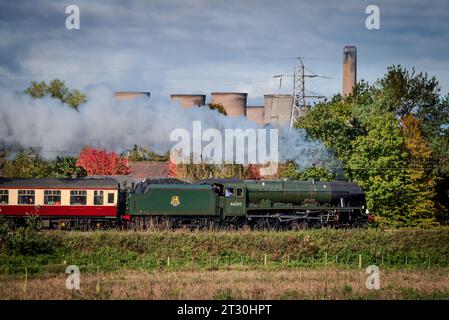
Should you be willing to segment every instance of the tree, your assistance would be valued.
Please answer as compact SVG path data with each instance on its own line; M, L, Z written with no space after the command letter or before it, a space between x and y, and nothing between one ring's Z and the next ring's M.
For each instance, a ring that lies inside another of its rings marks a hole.
M66 86L64 81L58 79L54 79L48 84L43 81L39 82L33 81L31 84L24 92L34 98L42 98L46 96L49 96L69 105L73 108L77 110L79 106L87 101L86 96L78 90L74 89L70 89Z
M393 66L389 68L386 75L371 86L364 82L357 84L353 94L344 98L338 95L331 100L319 104L296 123L297 127L305 129L309 137L322 140L341 162L346 176L359 183L366 192L368 207L376 213L382 224L400 226L433 225L437 219L441 219L443 215L436 215L437 210L444 211L443 206L435 204L437 185L443 181L449 181L443 176L437 176L435 168L445 169L440 163L434 166L436 157L448 159L447 135L444 131L448 123L449 110L446 98L442 99L438 95L439 89L437 81L424 75Z
M76 165L81 167L86 171L88 175L126 175L130 173L129 163L127 158L121 157L115 152L107 152L104 148L103 150L99 150L92 148L87 147L82 150L76 163Z
M227 115L227 114L224 107L221 103L209 103L208 105L209 109L213 110L217 110L218 112L223 114L226 115Z
M85 169L77 165L77 158L73 157L57 157L56 159L47 163L46 170L46 176L54 178L67 177L84 177L88 174Z
M0 148L0 176L4 175L2 170L7 161L7 153L5 149L4 148Z
M134 145L132 150L130 153L130 161L151 161L164 162L168 161L170 156L169 151L162 155L155 152L146 148L147 147L139 147L136 145Z
M30 148L27 152L23 151L19 152L16 157L12 160L7 160L3 168L3 176L10 178L42 178L46 176L45 163L34 150Z
M260 165L253 164L249 164L247 168L247 172L246 179L256 180L260 180L261 178L260 169Z
M306 180L313 179L319 181L330 181L335 179L335 175L329 168L315 166L303 169L304 170L299 171L296 162L290 161L281 166L281 177L288 178L294 180L300 180L304 181Z
M401 117L411 113L415 114L421 119L425 118L439 101L439 93L440 91L439 84L435 77L429 78L427 74L417 73L413 67L411 72L399 65L393 65L387 69L386 75L378 81L379 89L387 95L392 107L390 111L394 111L397 115Z

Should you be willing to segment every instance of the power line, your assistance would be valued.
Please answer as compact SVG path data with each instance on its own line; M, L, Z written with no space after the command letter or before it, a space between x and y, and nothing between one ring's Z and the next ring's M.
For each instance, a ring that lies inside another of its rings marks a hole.
M285 57L283 58L277 58L261 60L244 61L223 63L207 64L182 65L172 66L165 66L149 68L120 69L116 70L102 70L96 71L74 72L59 72L53 73L31 74L14 74L10 75L4 74L0 74L0 77L14 78L33 77L44 77L66 75L88 75L93 74L116 73L122 73L143 72L159 70L185 69L194 68L210 68L224 66L244 64L262 63L266 62L281 61L293 60L297 57Z

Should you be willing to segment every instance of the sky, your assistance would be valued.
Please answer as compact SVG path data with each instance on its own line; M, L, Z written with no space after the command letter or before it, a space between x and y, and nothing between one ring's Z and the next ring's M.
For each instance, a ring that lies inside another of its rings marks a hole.
M151 91L152 99L169 101L169 94L184 93L197 93L208 94L215 91L247 92L250 105L263 105L263 94L292 92L291 76L298 56L304 57L305 67L322 77L307 79L306 86L309 93L331 96L342 91L342 54L344 45L356 45L358 52L358 78L372 82L383 75L389 65L398 64L434 75L440 81L443 95L449 92L449 4L446 0L425 1L419 0L382 1L284 0L273 1L257 0L216 0L84 1L80 0L60 1L41 0L37 1L12 1L0 0L0 83L21 91L32 81L63 79L71 87L82 89L94 84L105 84L115 91ZM380 30L368 30L365 26L366 15L365 10L368 5L377 5L380 10ZM65 11L68 5L77 5L80 10L80 30L67 30L65 22L68 16ZM283 83L273 76L284 74Z

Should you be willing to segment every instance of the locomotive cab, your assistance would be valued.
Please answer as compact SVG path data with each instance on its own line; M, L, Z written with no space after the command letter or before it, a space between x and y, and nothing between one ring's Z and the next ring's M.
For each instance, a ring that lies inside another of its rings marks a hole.
M236 179L209 179L200 181L203 184L208 184L212 186L216 193L218 197L218 205L222 218L228 217L232 217L243 216L246 214L246 189L245 185L242 180Z

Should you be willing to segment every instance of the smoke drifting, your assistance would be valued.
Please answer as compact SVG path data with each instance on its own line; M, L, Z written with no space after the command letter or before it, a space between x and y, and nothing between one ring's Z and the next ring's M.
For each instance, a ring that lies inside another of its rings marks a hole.
M147 147L159 153L169 150L176 142L170 142L170 135L173 130L181 128L192 132L192 121L201 121L202 130L214 127L222 132L226 129L259 129L258 125L244 117L228 117L208 108L181 109L180 105L164 101L155 101L142 98L131 100L116 100L110 88L101 84L87 87L84 91L87 95L88 102L80 106L78 112L58 100L51 98L34 99L25 94L19 94L10 88L0 85L0 143L7 146L33 147L45 158L53 158L57 156L76 155L83 147L88 146L121 152L129 151L135 144ZM328 154L324 146L320 142L307 141L303 131L279 130L279 160L294 160L301 168L326 161Z

